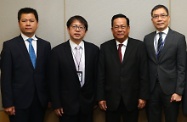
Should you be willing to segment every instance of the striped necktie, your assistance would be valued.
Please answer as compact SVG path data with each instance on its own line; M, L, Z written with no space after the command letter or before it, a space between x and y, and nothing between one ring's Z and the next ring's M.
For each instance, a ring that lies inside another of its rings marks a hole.
M162 36L163 32L159 32L158 35L159 33L159 37L157 47L157 59L159 59L159 57L164 45L163 44L163 40Z

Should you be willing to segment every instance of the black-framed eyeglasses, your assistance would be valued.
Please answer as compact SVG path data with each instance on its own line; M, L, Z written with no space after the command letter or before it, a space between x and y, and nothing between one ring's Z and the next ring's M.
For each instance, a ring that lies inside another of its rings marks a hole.
M70 26L75 30L79 29L79 30L83 31L81 30L85 30L85 27L84 26L72 25Z

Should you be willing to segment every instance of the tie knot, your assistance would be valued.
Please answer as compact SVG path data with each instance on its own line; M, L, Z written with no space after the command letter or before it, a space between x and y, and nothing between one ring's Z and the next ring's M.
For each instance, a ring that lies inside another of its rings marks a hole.
M76 50L80 50L81 49L81 45L80 47L79 45L75 47Z
M119 47L117 48L120 48L124 45L122 44L118 44Z
M33 39L32 38L28 38L27 40L30 44L31 43Z
M164 32L159 32L158 35L159 33L159 37L161 37L163 33Z

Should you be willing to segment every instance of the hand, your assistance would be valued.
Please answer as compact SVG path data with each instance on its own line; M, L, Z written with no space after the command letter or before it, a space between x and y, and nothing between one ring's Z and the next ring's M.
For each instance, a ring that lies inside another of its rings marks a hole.
M182 96L175 93L171 96L171 98L170 102L180 102L182 100Z
M62 116L64 114L63 109L64 108L57 108L59 109L55 109L54 111L57 116Z
M138 108L140 109L144 108L146 104L146 100L140 99L138 101Z
M12 107L4 108L4 111L9 115L15 115L15 107L14 106L10 106Z
M99 105L100 109L106 111L107 107L106 102L105 100L101 100L103 101L99 101Z

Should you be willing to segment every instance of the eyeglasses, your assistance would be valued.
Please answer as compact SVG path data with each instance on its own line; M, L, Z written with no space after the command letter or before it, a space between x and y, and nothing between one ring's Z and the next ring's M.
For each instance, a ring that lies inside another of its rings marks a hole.
M128 27L126 26L122 25L121 26L117 26L111 27L115 30L122 29L126 29Z
M163 14L159 14L161 15L153 15L152 18L154 19L158 19L159 17L163 19L164 19L169 15Z
M75 30L79 29L80 31L85 30L85 27L84 26L72 25L71 27Z

